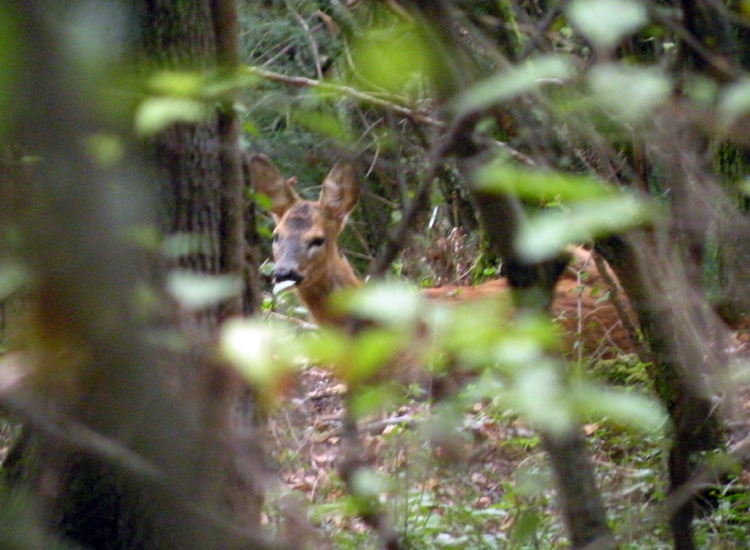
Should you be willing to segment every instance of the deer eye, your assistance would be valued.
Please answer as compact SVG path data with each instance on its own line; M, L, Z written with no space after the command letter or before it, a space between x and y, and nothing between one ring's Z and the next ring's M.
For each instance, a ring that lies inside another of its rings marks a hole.
M274 243L278 243L280 239L280 237L278 233L274 233L272 236L272 242Z
M308 246L310 248L322 247L323 246L325 242L325 238L323 237L315 237L310 240Z

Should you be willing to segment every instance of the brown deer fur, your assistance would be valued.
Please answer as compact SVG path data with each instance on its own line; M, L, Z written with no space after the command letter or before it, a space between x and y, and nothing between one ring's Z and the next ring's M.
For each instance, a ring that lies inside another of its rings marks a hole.
M322 324L336 324L345 320L329 311L327 299L336 289L361 285L350 264L338 249L337 240L346 223L347 217L357 204L359 193L351 165L336 164L324 180L319 201L304 200L294 191L295 178L286 179L265 155L256 155L250 161L252 181L255 190L268 196L271 201L270 209L277 223L274 233L273 254L275 263L274 278L276 282L291 281L315 322ZM606 298L608 290L624 295L618 287L611 289L594 264L590 252L582 248L571 249L573 260L556 286L551 311L564 330L567 351L570 356L577 343L583 353L607 356L617 351L633 352L634 346L614 304ZM506 279L498 279L475 287L447 286L424 290L424 294L430 298L461 302L481 299L510 289Z

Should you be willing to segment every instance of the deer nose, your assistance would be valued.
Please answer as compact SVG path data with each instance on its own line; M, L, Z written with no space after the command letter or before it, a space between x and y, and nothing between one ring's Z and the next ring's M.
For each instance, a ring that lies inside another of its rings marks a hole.
M296 268L292 268L283 266L279 266L274 270L273 275L274 282L277 283L288 281L294 282L295 284L299 284L303 279L303 277Z

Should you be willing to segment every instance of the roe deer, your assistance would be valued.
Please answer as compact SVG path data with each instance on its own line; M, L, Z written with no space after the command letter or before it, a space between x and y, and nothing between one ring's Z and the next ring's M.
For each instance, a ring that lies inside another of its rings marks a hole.
M270 209L276 221L273 237L274 279L276 283L288 281L294 284L296 291L315 321L320 324L340 324L346 320L328 309L327 301L332 292L340 288L358 286L362 283L338 248L337 240L358 200L359 194L352 166L337 163L324 180L318 202L303 200L294 189L296 178L285 179L275 165L264 155L255 155L250 162L252 184L256 191L268 196L271 201ZM569 355L576 343L584 353L605 356L617 351L631 352L635 347L614 304L604 298L608 286L595 266L590 252L580 247L572 250L573 261L556 286L551 308L552 315L558 319L566 335L565 344ZM510 289L506 279L498 279L475 287L445 286L422 291L428 298L465 301L481 299Z

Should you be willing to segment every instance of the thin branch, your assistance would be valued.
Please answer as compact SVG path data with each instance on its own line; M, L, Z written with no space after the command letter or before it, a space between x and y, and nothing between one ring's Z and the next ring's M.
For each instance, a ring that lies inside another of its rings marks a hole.
M292 316L288 316L278 312L274 311L270 311L265 313L266 316L296 325L299 328L303 330L312 331L316 330L319 328L316 324L308 322Z
M374 95L366 93L351 87L298 76L289 76L266 70L256 66L247 66L246 70L251 74L267 80L297 87L310 87L344 96L377 106L402 115L416 122L436 127L446 127L445 123L428 115L423 111L412 109Z
M374 95L370 93L364 92L350 86L340 85L299 76L290 76L264 69L260 67L247 65L245 68L248 73L266 80L296 87L308 87L315 88L351 98L361 102L367 103L404 116L416 123L420 123L439 128L447 128L448 124L444 121L430 116L427 111L412 109L395 102L405 100L390 95L391 99L385 99L380 96L385 94ZM530 157L511 147L508 143L496 140L491 140L493 145L508 152L512 158L528 166L536 166L536 162ZM462 121L473 117L476 113L469 113ZM450 135L456 134L454 129ZM452 142L451 146L455 146L455 142Z
M293 16L304 30L310 46L316 68L316 72L319 79L323 79L323 73L321 60L317 44L308 24L302 16L293 8L288 0L286 0L286 5L288 10Z
M547 12L544 18L530 36L519 56L519 60L523 61L528 58L531 54L537 52L537 48L541 45L542 40L547 32L558 18L570 0L563 0L557 5L549 7Z
M732 472L735 466L734 461L746 464L750 455L750 438L745 438L729 448L725 455L729 460L725 460L706 464L687 481L676 490L670 493L662 502L657 505L652 513L645 515L646 519L640 527L632 536L635 539L661 524L665 518L669 518L682 507L691 501L708 486L713 486L720 477ZM581 550L590 550L588 545Z
M382 278L393 262L406 244L408 238L411 233L420 213L424 211L428 203L432 184L437 176L439 156L433 161L427 175L421 181L414 197L405 212L400 222L388 240L383 251L376 260L371 270L371 276L375 278Z
M728 80L733 80L742 78L744 73L737 67L732 65L726 57L716 53L707 47L694 35L685 27L684 22L677 19L658 10L650 9L649 14L653 21L657 23L662 23L666 28L672 32L686 45L694 51L707 65L712 70L718 75Z

